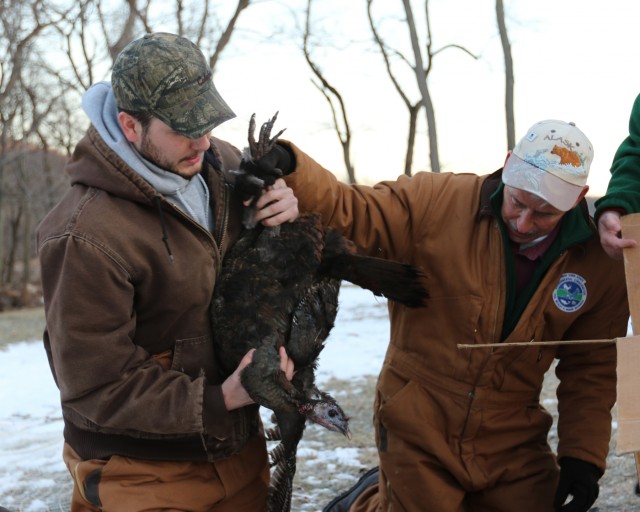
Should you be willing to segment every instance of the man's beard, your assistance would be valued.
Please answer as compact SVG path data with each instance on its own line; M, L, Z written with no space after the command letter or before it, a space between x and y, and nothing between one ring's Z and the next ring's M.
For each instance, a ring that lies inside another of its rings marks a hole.
M143 131L140 150L140 154L146 159L155 165L167 171L178 175L189 180L193 177L193 173L184 173L180 171L176 162L173 162L163 157L162 153L158 147L152 143L145 130Z

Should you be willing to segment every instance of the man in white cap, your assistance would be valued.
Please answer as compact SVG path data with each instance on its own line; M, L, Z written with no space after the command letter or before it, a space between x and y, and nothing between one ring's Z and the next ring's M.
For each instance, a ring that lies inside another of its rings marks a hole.
M301 211L314 210L368 254L410 263L423 269L430 297L425 308L410 309L389 302L390 342L377 385L374 410L375 438L381 462L351 489L328 504L325 511L379 511L496 512L587 511L598 496L598 481L604 472L611 431L611 411L616 395L616 349L614 344L556 344L563 340L610 339L626 333L628 314L623 265L605 256L584 199L593 150L588 138L573 124L549 119L535 124L507 157L504 168L490 175L423 172L370 186L345 185L291 143L283 141L257 165L278 167L288 173L285 179L298 198ZM557 456L547 441L553 418L539 401L545 373L557 359L559 418ZM459 344L488 344L498 347L460 348Z

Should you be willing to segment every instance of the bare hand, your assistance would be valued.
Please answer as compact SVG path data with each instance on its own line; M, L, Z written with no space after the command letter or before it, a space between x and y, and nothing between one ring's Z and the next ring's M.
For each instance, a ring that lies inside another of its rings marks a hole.
M287 186L284 180L280 178L276 180L273 186L268 188L257 201L255 205L256 212L255 216L256 222L262 222L263 225L270 227L276 226L286 222L291 222L295 220L299 214L298 205L298 201L294 194L292 189Z
M255 349L251 349L241 360L237 368L221 385L224 400L227 410L231 410L245 406L254 403L241 382L241 374L244 368L251 363Z
M254 400L248 394L241 381L241 376L243 369L252 362L253 356L255 349L251 349L243 358L240 362L237 368L222 384L222 391L225 404L228 411L248 405L253 404ZM288 381L291 381L295 372L293 360L289 358L284 347L280 347L279 351L280 359L280 368L284 373Z
M598 227L601 244L606 253L612 258L618 260L623 258L623 248L637 247L637 242L632 239L621 238L621 215L618 211L612 210L607 210L600 215L598 222Z
M294 364L293 360L289 358L284 347L280 347L279 351L280 359L280 369L284 372L286 377L288 381L291 381L294 375L295 371Z

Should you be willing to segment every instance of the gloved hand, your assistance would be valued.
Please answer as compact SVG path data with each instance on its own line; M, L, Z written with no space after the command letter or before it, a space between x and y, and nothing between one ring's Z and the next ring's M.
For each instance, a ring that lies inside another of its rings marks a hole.
M554 508L556 512L587 512L598 497L599 491L598 481L602 475L599 469L593 464L571 457L564 457L558 462L561 468L559 482L554 501ZM569 495L572 495L572 500L565 505L565 501Z
M281 176L291 173L294 167L293 162L293 157L289 150L276 143L270 151L258 160L243 158L240 164L240 169L245 171L247 174L255 176L259 178L263 181L265 186L270 186Z

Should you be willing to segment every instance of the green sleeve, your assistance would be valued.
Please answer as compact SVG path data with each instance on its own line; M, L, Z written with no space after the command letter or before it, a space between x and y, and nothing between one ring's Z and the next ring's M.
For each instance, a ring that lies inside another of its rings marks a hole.
M614 208L623 209L627 214L640 212L640 94L635 101L631 112L629 124L629 134L620 145L614 156L610 171L611 176L606 195L596 201L596 219L605 209Z

